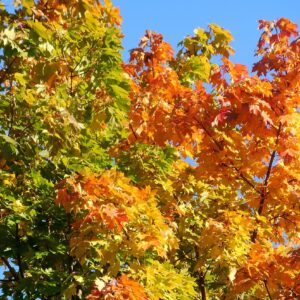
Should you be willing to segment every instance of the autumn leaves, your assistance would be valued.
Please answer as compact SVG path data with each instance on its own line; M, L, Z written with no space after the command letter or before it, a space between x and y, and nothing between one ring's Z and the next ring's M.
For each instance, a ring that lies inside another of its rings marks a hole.
M299 110L300 88L300 44L296 25L284 18L272 22L260 21L261 36L252 73L242 64L235 64L230 60L232 35L228 31L213 23L206 29L199 28L181 42L177 54L160 34L148 30L137 48L132 49L129 62L124 63L121 58L121 17L110 1L53 1L21 1L13 14L0 9L3 58L0 115L1 163L0 181L0 238L1 264L7 267L1 287L5 296L33 299L81 299L166 299L170 300L209 299L296 299L300 296L299 260L300 127Z

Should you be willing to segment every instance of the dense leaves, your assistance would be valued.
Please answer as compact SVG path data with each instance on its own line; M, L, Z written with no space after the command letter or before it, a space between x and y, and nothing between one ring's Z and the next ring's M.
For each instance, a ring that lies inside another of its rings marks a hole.
M110 1L31 1L15 1L15 11L9 14L1 4L0 45L1 49L0 92L0 233L1 298L6 299L94 299L170 300L207 299L296 299L300 297L299 257L300 129L300 41L296 24L284 18L271 22L263 20L259 21L262 34L257 47L252 73L244 65L231 63L230 57L234 52L230 44L233 38L228 31L215 24L209 25L207 30L198 28L181 42L177 54L160 34L148 30L137 48L131 50L129 62L124 64L121 58L121 17Z

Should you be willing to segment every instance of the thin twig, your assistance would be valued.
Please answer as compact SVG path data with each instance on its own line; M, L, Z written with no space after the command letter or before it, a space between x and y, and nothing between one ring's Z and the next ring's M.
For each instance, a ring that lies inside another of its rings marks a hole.
M266 289L269 299L272 300L272 298L269 290L267 285L267 281L266 280L262 281L264 282L264 285Z
M19 273L22 279L23 278L24 278L23 268L22 264L22 260L20 252L20 244L19 227L17 223L16 225L16 239L17 255L17 261L19 268Z
M201 127L205 132L211 139L217 147L218 149L218 151L222 151L224 148L213 136L204 125L204 124L194 117L194 119ZM234 166L233 162L231 160L230 163L233 168L238 174L242 180L246 183L257 192L259 193L254 184L248 179L246 177L242 172L240 172L238 168ZM227 167L230 167L226 164L223 164Z
M129 124L129 126L136 140L138 140L138 137L132 126L132 124Z
M270 159L265 177L264 184L261 194L261 199L258 211L258 212L260 216L263 210L264 204L266 197L267 186L268 184L275 157L277 151L275 148L272 153L270 157ZM278 128L276 140L276 146L278 145L279 137L281 129L281 122Z
M274 149L271 154L270 159L268 165L267 171L266 173L263 187L261 191L261 197L258 210L258 214L261 215L263 211L267 195L267 188L269 181L274 162L277 150L275 149ZM278 145L280 133L282 128L282 124L280 123L278 127L277 132L276 138L275 147ZM257 237L258 232L257 229L255 229L252 234L251 239L252 242L255 242Z
M1 256L1 260L2 260L9 270L11 274L14 278L17 281L19 278L18 274L15 270L10 264L8 260L3 256Z
M234 169L246 183L250 186L257 192L258 192L254 184L248 179L247 179L243 173L239 171L239 169L234 166L233 167Z
M212 140L218 148L219 151L222 151L223 149L222 145L217 141L207 129L202 122L200 122L195 116L194 119L201 127L205 132Z
M9 114L10 113L9 127L8 131L10 135L13 128L14 121L14 117L16 102L14 96L13 96L10 102L10 110ZM10 89L12 89L12 81L10 84Z

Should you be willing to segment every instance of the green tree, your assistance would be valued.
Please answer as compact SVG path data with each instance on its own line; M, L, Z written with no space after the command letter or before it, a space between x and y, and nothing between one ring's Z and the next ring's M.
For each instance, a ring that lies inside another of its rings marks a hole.
M4 295L11 295L16 299L66 299L84 294L89 290L98 273L92 265L97 263L93 259L86 264L82 264L70 254L69 243L73 220L73 215L65 212L63 208L55 204L56 186L64 177L75 172L98 172L112 167L115 163L107 150L127 136L124 127L125 118L128 107L128 83L121 66L121 37L119 12L107 0L105 5L94 1L68 1L68 5L61 1L16 1L15 13L8 13L1 4L1 67L0 124L1 166L0 207L1 211L0 232L0 262L5 268L5 277L1 282L1 288Z

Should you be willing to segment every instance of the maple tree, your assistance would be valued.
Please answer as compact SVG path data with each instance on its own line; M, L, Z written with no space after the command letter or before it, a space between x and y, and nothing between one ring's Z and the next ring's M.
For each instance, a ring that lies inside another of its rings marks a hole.
M296 299L300 297L299 204L300 182L300 121L299 114L300 92L300 41L296 24L284 18L272 22L260 21L261 36L256 51L257 60L250 73L244 65L230 62L232 36L230 32L213 23L206 29L198 28L181 42L177 54L160 34L148 30L137 48L131 50L129 63L123 63L121 56L122 44L121 19L119 11L110 1L17 0L14 13L6 11L4 5L0 5L1 31L0 110L0 266L5 269L0 279L1 295L4 299L136 299L144 300L207 299Z

